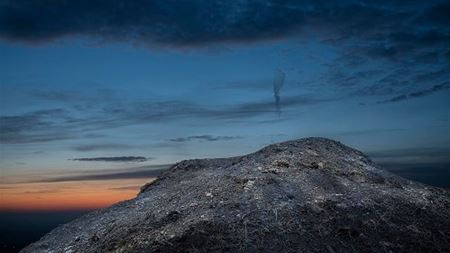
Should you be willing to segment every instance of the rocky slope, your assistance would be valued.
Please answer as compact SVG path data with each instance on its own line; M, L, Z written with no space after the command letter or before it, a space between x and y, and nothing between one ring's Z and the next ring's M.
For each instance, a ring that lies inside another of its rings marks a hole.
M208 159L183 161L175 165L154 182L144 186L136 198L89 214L54 230L37 242L25 248L23 252L250 252L450 252L450 198L446 191L403 179L379 169L362 153L334 141L321 138L307 138L268 146L259 151L245 156L222 159Z

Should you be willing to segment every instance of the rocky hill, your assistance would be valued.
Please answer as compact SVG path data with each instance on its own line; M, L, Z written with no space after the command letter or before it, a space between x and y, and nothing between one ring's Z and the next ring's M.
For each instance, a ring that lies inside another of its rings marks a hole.
M136 198L87 215L57 228L35 243L25 248L23 252L226 252L450 252L450 198L446 191L400 178L380 169L363 154L338 142L321 138L307 138L271 145L255 153L238 157L218 159L187 160L176 164L152 183L145 185Z

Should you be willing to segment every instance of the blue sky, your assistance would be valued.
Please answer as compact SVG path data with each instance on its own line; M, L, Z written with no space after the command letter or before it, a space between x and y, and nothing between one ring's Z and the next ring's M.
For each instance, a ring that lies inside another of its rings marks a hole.
M2 182L22 182L90 172L133 170L138 167L172 163L183 159L240 155L274 142L309 136L323 136L336 139L367 152L387 164L395 163L445 167L448 176L450 141L450 60L450 32L447 19L440 11L450 6L446 1L415 1L405 4L395 1L381 3L370 1L342 1L323 4L312 1L243 1L232 3L217 1L131 1L104 7L100 1L79 1L69 4L40 4L40 14L30 14L38 1L16 5L6 1L0 8L0 50L1 120L0 125ZM274 81L281 72L283 76L279 105L275 102ZM116 162L101 160L75 160L79 158L100 158L117 157ZM395 149L395 157L385 155ZM130 3L141 4L143 8L137 8Z

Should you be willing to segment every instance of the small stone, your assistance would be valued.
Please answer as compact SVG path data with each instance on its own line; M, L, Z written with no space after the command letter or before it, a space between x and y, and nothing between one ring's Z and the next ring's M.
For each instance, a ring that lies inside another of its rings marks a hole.
M318 169L319 167L319 165L315 162L311 162L309 166L310 167L314 169Z
M74 251L72 248L72 246L67 246L69 247L64 248L64 253L73 253Z
M282 172L282 170L277 168L271 168L267 169L267 173L268 172L275 174L280 174L278 173Z
M100 239L97 235L93 235L91 238L91 240L95 242L99 240Z
M319 156L318 153L310 149L306 149L306 152L311 155L315 156Z
M247 182L244 187L244 190L247 191L251 188L252 188L255 182L254 180L251 180L247 181Z
M275 166L279 167L283 167L288 168L290 167L290 165L287 161L283 160L275 160L272 164Z
M321 162L318 163L318 168L321 169L325 168L324 167L324 164Z

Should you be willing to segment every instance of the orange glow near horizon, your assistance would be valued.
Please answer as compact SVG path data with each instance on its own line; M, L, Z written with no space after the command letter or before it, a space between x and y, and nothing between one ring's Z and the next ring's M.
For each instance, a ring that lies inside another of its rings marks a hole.
M123 200L131 199L135 197L139 191L139 187L155 179L151 178L149 179L105 180L106 181L81 181L48 183L38 183L16 184L3 185L0 189L0 211L57 211L80 210L94 209L106 207Z

